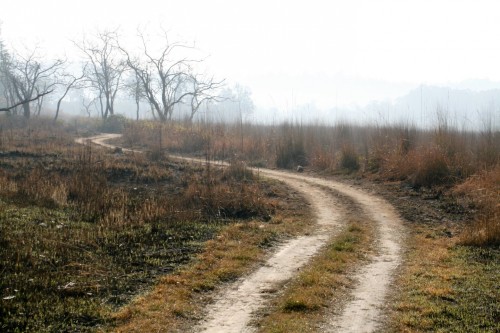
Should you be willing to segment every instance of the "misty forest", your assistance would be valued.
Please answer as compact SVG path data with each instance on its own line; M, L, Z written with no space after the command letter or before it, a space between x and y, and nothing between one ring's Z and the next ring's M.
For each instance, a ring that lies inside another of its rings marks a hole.
M340 47L323 63L323 43L299 31L317 32L330 25L294 2L290 13L271 2L268 15L255 6L243 6L251 15L262 15L262 26L236 15L240 7L203 7L214 16L206 26L203 10L178 11L179 21L197 33L198 39L178 35L175 26L121 23L100 25L84 22L85 29L66 38L63 53L53 44L16 37L24 31L0 11L0 317L0 332L495 332L500 330L500 89L494 75L471 74L459 80L442 73L446 86L435 80L376 78L362 75L364 61ZM397 36L396 28L389 25L379 44L389 39L395 50L419 49ZM358 20L369 14L357 10L359 45L371 28ZM376 57L385 47L362 45L362 57ZM417 25L413 38L430 41L433 32ZM222 56L233 51L243 56L235 65ZM396 22L412 22L397 4ZM354 76L342 52L359 63ZM351 45L350 37L342 40L338 31L330 33L342 45ZM281 54L290 48L297 52L291 61ZM455 38L444 25L440 26L452 42ZM211 33L213 48L203 49ZM441 46L429 49L429 54L447 48ZM347 69L329 71L337 63ZM264 44L252 44L257 34ZM290 61L297 71L284 69ZM219 38L227 48L217 49ZM466 47L476 51L474 42Z

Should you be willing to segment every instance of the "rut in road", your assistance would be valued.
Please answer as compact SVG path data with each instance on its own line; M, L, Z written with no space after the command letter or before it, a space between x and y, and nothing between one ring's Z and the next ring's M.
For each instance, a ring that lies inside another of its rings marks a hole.
M241 279L220 294L210 306L205 319L198 326L194 328L194 332L211 332L215 333L232 332L252 332L253 328L247 325L252 318L252 314L263 306L270 295L269 291L273 291L296 274L297 270L306 264L309 260L330 238L341 230L341 223L344 219L341 210L337 209L339 205L338 201L326 192L316 187L298 180L286 178L286 183L303 194L312 205L312 209L316 214L317 229L311 234L290 240L281 245L265 264L248 276ZM285 179L281 175L280 180Z
M206 318L193 328L195 332L251 332L255 329L249 325L253 313L265 305L270 295L267 291L276 289L293 276L297 269L305 265L310 258L340 230L344 206L327 191L322 190L321 187L327 188L350 198L359 205L365 214L377 224L376 237L376 252L367 265L360 268L354 277L357 283L351 294L352 300L347 303L340 314L333 314L320 330L324 332L372 332L379 328L383 305L396 269L401 262L401 255L404 236L403 224L395 210L389 203L377 196L339 182L281 171L260 169L259 174L282 181L299 191L313 206L313 210L316 214L317 229L312 235L299 237L282 244L265 264L250 275L239 280L218 295L215 302L208 306ZM117 134L105 134L87 139L80 139L76 142L83 143L87 140L109 148L117 148L103 141L120 136ZM201 162L195 159L185 159L190 161Z

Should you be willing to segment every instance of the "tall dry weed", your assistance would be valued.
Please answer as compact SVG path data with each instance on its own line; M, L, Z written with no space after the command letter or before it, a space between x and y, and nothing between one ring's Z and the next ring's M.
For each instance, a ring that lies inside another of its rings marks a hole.
M411 182L413 186L418 188L423 187L432 187L436 185L442 185L449 182L450 178L450 173L449 162L444 153L438 147L430 147L428 148L423 148L413 154L411 161L415 164L416 168L415 173L411 177Z
M464 196L470 200L474 206L478 208L476 219L466 227L461 236L463 244L483 246L484 245L500 245L500 163L496 167L488 171L484 171L476 175L471 177L455 188L454 193L456 195Z

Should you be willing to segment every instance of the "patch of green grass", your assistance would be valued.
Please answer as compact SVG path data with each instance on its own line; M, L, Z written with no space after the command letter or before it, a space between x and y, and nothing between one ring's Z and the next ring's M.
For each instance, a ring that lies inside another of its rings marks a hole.
M170 332L186 332L194 320L197 320L208 302L212 291L222 287L226 283L234 280L246 273L266 256L266 248L259 245L265 240L278 235L280 239L286 234L293 234L303 231L309 223L308 219L294 217L278 224L265 225L260 222L237 223L228 225L221 230L217 237L205 243L203 249L191 263L162 278L152 290L114 314L115 324L112 329L117 332L156 332L168 327Z
M400 278L399 283L402 287L399 296L395 301L390 326L390 331L427 332L431 331L448 332L500 332L500 292L499 294L500 248L479 248L455 245L449 238L433 238L425 237L426 232L416 236L417 247L408 259L408 264Z
M259 249L263 250L288 231L298 227L291 223L275 223L279 218L269 216L276 209L298 212L300 205L295 201L285 204L282 199L288 192L279 184L253 180L239 181L214 168L208 176L206 169L166 160L153 162L140 155L113 155L86 147L79 150L73 148L62 155L32 154L9 154L3 159L0 174L0 332L85 332L108 326L115 320L114 311L128 303L134 298L150 289L161 277L173 272L191 262L205 247L208 241L223 235L223 230L235 230L242 236L231 244L231 250L217 252L214 260L225 254L236 254L226 265L214 271L193 288L203 292L215 288L217 284L234 279L243 271L237 262L246 267L252 265ZM241 241L257 234L261 236L253 248L239 253L232 251ZM173 303L174 318L185 318L192 307L189 303ZM278 191L279 195L266 195ZM289 218L285 211L283 219Z
M132 296L152 283L157 275L167 273L188 260L195 252L199 251L201 242L213 236L224 225L216 222L200 223L187 221L180 223L156 223L154 229L147 225L130 227L125 226L120 230L102 230L97 224L71 220L70 214L63 211L33 206L21 207L3 203L0 212L0 262L3 270L0 279L1 302L0 307L0 325L2 332L28 331L32 332L59 331L91 331L107 322L110 310L129 301Z
M281 309L285 312L303 312L314 311L319 309L319 305L308 301L309 300L303 299L302 300L296 299L290 299L285 301Z

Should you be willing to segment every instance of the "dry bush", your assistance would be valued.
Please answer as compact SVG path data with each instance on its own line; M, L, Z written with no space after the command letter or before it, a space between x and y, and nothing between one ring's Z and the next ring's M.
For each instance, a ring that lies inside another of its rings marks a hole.
M308 164L317 171L336 172L336 168L354 171L363 170L364 175L374 175L382 180L401 181L408 182L415 188L435 188L440 191L444 188L450 189L458 183L468 184L470 193L483 193L479 189L487 188L477 179L484 179L485 172L492 178L491 172L500 162L500 132L490 126L481 132L462 130L449 126L446 119L440 119L436 127L431 129L418 129L410 124L375 126L359 126L343 123L339 123L329 126L321 124L311 125L300 125L287 123L274 126L247 124L172 124L163 128L162 145L167 148L184 153L194 154L210 150L210 156L230 161L234 159L247 162L248 165L287 168ZM479 213L477 230L470 234L489 234L486 230L492 229L493 216L498 220L497 210L491 208L493 204L483 204L488 198L475 195L475 200ZM139 142L151 148L158 144L158 127L142 129L144 125L136 124L139 132L134 138L136 146ZM240 179L244 172L237 169L232 171ZM203 144L208 142L209 148L202 148ZM490 193L490 197L498 199Z
M276 156L275 158L277 167L287 169L294 168L298 165L307 165L307 157L305 149L303 132L301 126L299 126L286 123L282 125L280 137L277 139L276 148Z
M252 171L246 167L245 163L241 161L233 160L228 167L224 169L222 179L223 180L242 181L253 180L254 176Z
M25 119L25 117L9 116L0 117L0 151L14 151L22 153L43 154L49 154L56 155L66 152L72 144L73 139L67 127L61 126L54 126L53 121L45 118Z
M318 148L311 152L309 160L310 161L310 165L313 169L329 172L331 172L335 170L337 163L335 158L335 154L333 152L329 152L325 150Z
M449 184L451 179L449 162L445 155L436 147L418 147L420 148L411 150L406 154L402 154L398 151L394 150L383 158L379 155L375 155L380 159L375 163L382 165L381 170L382 177L389 180L409 181L412 186L416 188L425 187L430 188L437 185L442 185Z
M448 161L445 155L436 147L431 147L429 148L422 148L413 154L411 159L408 160L409 163L414 163L416 166L416 171L411 177L411 182L413 186L417 188L424 187L432 187L436 185L442 185L450 181L450 171L448 165Z
M477 158L481 168L487 169L491 168L500 163L500 131L494 131L490 129L480 133L478 136L477 153Z
M119 133L123 132L124 129L129 121L125 116L116 114L117 115L113 114L114 115L109 115L107 118L103 119L101 127L99 128L101 132L108 133Z
M164 150L159 147L155 147L151 149L146 151L146 155L148 159L152 161L157 162L164 160L167 156Z
M469 225L465 229L462 234L462 243L468 245L500 245L500 163L496 167L488 171L484 171L477 175L471 177L461 184L456 187L454 191L454 195L464 196L469 199L478 210L476 219Z
M303 147L301 143L297 142L284 140L276 146L276 166L280 168L288 169L292 169L298 165L307 165L305 152Z
M340 152L339 163L339 168L347 170L351 172L359 170L360 166L359 159L359 157L354 147L350 145L346 144L342 147L342 148Z
M399 181L407 180L411 175L415 174L416 170L416 166L413 161L413 153L406 155L402 155L395 149L384 153L384 151L380 150L373 153L370 163L374 164L373 168L377 168L377 170L383 179L394 181L394 180Z

